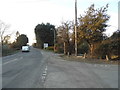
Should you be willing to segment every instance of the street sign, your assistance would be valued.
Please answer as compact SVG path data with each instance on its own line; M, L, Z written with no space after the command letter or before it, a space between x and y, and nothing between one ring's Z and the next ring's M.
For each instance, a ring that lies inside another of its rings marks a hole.
M48 48L48 43L44 43L44 49L47 48Z

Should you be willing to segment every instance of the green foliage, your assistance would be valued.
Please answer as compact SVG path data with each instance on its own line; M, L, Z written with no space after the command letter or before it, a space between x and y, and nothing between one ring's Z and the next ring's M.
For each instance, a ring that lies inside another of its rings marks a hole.
M111 42L110 47L109 45L112 55L117 55L120 60L120 30L117 30L117 31L113 33L113 34L110 38Z
M111 39L116 39L120 38L120 30L117 30L116 33L115 31L111 37Z
M82 54L87 53L88 53L89 49L88 43L85 42L79 45L78 46L78 53Z
M107 4L106 7L102 7L99 9L100 8L96 9L94 8L94 4L92 5L91 5L85 13L85 15L80 17L79 21L78 32L78 42L81 42L79 41L84 40L88 42L90 49L91 55L93 51L91 50L94 50L94 44L102 41L104 37L103 32L107 29L105 29L107 26L106 22L108 21L110 17L108 17L110 16L106 14L108 6Z
M16 50L12 48L9 47L9 45L3 45L2 48L2 56L5 56L13 54L15 51L16 53Z
M23 34L22 34L18 36L16 40L16 42L14 42L11 44L11 48L20 49L22 49L20 48L24 45L28 45L27 44L29 41L27 36Z
M119 60L120 58L120 49L119 51L120 47L120 31L116 31L118 32L113 33L113 35L109 38L108 39L103 41L95 51L97 57L105 58L106 55L108 55L111 60L112 58L112 56L116 56L118 58L115 58Z
M28 37L26 35L22 34L21 35L17 37L16 41L20 46L27 45L28 41Z
M50 24L51 23L44 24L43 22L42 24L38 24L35 28L35 33L37 42L37 46L41 48L43 48L43 44L46 43L50 44L49 45L49 46L53 46L54 44L54 34L55 26Z
M110 53L109 49L110 51L109 47L110 43L107 41L103 41L95 50L94 52L96 56L96 57L100 58L105 59L105 56L110 54Z
M110 46L109 44L109 48L110 50L112 55L116 55L120 56L120 48L119 50L120 46L120 37L119 39L113 40L112 39Z
M64 53L64 48L63 44L59 43L58 43L54 46L56 46L55 51L57 53Z
M51 47L46 48L47 50L54 51L54 46L49 46Z

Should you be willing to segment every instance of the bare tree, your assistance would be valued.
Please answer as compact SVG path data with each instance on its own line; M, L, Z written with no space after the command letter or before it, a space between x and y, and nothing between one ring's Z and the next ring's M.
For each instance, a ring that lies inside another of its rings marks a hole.
M2 41L3 44L9 44L9 41L11 37L11 35L8 35L4 36L4 37Z
M63 43L64 47L64 54L69 54L70 52L70 34L69 30L71 30L73 22L69 21L65 21L67 22L62 22L62 25L58 27L58 30L59 42L61 41Z
M16 33L16 38L20 36L20 34L18 30Z
M0 43L4 43L3 42L6 36L10 36L12 34L6 35L5 34L5 33L10 26L6 24L2 21L0 19Z

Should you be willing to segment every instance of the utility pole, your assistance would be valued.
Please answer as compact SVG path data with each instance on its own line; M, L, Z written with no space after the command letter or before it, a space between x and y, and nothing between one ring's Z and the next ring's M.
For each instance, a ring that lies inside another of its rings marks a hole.
M55 47L56 41L56 30L54 28L54 53L56 50L56 45Z
M75 56L77 56L77 0L75 0Z
M120 30L120 0L118 3L118 30Z

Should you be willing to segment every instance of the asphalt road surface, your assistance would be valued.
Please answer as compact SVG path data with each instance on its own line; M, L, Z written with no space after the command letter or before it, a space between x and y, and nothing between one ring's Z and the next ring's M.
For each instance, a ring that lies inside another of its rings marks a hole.
M49 88L118 88L118 65L96 64L90 64L81 62L77 62L73 60L74 61L68 61L61 59L63 58L58 57L58 54L54 54L49 52L43 52L50 56L49 60L48 61L48 67L46 80L44 86L44 87Z
M40 50L39 49L31 48L30 52L20 52L16 54L8 56L2 58L2 87L5 88L42 88L43 86L43 82L44 84L43 79L44 81L43 77L43 74L46 67L46 63L47 57L45 57L42 55Z
M59 54L54 54L54 53L32 48L30 52L26 53L24 53L20 52L14 55L8 56L3 58L2 67L2 82L3 88L118 88L118 67L117 65L97 64L91 64L72 61L68 61L64 60L60 57L59 58Z

